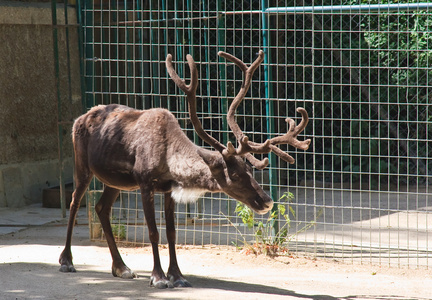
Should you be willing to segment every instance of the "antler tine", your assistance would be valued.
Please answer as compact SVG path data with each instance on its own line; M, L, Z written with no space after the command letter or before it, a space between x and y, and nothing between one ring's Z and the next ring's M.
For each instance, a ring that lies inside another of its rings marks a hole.
M191 80L189 85L186 85L186 84L185 80L181 79L176 72L172 64L172 55L168 53L166 60L166 64L167 70L170 76L177 86L188 95L194 96L196 95L196 91L198 84L198 75L197 73L195 61L193 60L192 56L188 54L187 57L188 64L191 71Z
M258 169L261 170L265 168L266 168L269 163L269 159L267 157L262 160L259 160L252 155L253 154L247 153L245 156L246 159L254 166Z
M188 103L189 114L190 118L195 130L200 138L213 147L217 150L221 152L225 149L225 146L204 131L201 123L198 118L196 111L196 90L198 86L198 73L195 62L191 55L187 54L187 61L190 69L191 75L191 80L189 85L186 84L185 80L181 79L176 72L172 64L172 55L168 53L166 60L166 66L168 73L177 86L186 94Z
M288 117L285 121L289 124L289 128L287 133L281 136L278 136L268 140L262 144L251 142L248 143L251 144L252 153L264 153L273 152L283 160L291 164L292 164L296 161L292 156L278 148L276 145L283 144L288 144L302 150L307 150L311 142L311 138L300 142L297 138L297 135L302 132L305 128L308 122L308 116L307 111L303 108L300 107L296 109L302 116L302 120L299 125L296 126L295 121Z
M308 114L304 108L299 107L297 110L302 116L302 120L299 125L296 126L294 120L287 118L286 121L289 125L289 131L284 135L273 138L270 141L272 145L283 144L289 144L299 149L304 150L308 150L311 140L309 139L302 141L297 140L297 135L304 130L308 123Z
M218 54L220 56L234 63L244 72L246 72L248 68L247 67L241 60L234 56L228 53L223 51L219 51ZM262 50L260 50L259 55L264 54ZM259 63L257 66L258 67Z

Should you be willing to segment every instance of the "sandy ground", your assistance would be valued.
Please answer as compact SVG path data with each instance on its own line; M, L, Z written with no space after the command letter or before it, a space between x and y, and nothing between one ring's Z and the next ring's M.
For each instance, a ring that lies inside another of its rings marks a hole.
M75 227L72 250L77 273L59 273L58 258L63 246L66 229L65 221L56 221L48 224L27 227L16 232L0 235L0 299L432 299L432 272L425 270L411 270L347 264L331 261L300 257L282 257L271 259L263 256L245 255L232 248L185 246L179 247L178 253L179 266L194 288L178 288L163 290L158 290L149 286L149 278L152 267L151 247L121 247L120 250L126 264L139 274L139 278L132 280L115 279L111 274L111 258L108 249L104 243L93 243L88 240L88 226L84 224ZM161 246L162 265L166 271L168 264L168 252L165 246Z

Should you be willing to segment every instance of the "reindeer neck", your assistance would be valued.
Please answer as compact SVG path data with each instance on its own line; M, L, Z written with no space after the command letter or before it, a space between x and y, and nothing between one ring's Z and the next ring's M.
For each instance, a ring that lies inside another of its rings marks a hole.
M200 148L188 140L190 144L186 146L180 146L176 147L170 156L169 154L168 165L171 175L178 184L180 186L185 189L192 189L215 192L220 191L220 187L212 175L208 166L196 151ZM201 150L210 152L214 151L206 150L201 148Z

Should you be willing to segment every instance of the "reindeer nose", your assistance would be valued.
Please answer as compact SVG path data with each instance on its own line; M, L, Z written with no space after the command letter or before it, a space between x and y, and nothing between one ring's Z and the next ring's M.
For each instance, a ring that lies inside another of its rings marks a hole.
M273 208L273 202L272 200L270 201L262 204L263 208L264 209L258 210L255 212L262 215L265 214Z

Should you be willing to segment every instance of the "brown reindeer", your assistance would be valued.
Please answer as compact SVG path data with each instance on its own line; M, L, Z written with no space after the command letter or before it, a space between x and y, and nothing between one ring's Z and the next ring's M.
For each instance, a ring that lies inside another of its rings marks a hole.
M273 206L273 201L263 190L252 176L251 170L243 159L247 159L257 168L264 168L268 163L268 158L261 161L254 158L250 153L268 153L272 151L291 164L295 160L275 146L279 144L289 144L306 151L311 140L300 141L295 137L307 126L308 116L303 108L298 109L302 116L302 121L298 126L288 117L289 131L284 135L270 139L262 144L252 142L244 135L235 121L234 113L250 86L252 75L262 61L265 54L260 50L259 56L249 68L238 59L221 51L219 55L235 63L245 74L242 87L231 105L227 116L229 125L238 140L238 149L230 143L225 146L206 133L203 129L196 113L196 94L198 75L194 60L189 54L187 58L191 73L191 83L187 86L184 80L180 79L173 68L171 55L167 55L166 64L169 74L178 87L186 93L190 117L197 134L217 151L201 148L192 143L183 132L176 119L168 110L158 108L146 110L137 110L121 105L102 105L95 107L77 119L73 126L73 142L75 153L75 172L74 177L76 185L72 200L65 247L59 258L61 272L76 272L72 262L71 239L75 219L80 202L91 180L95 175L104 185L103 193L95 208L101 222L112 258L112 275L124 278L133 279L137 275L125 265L117 248L109 220L111 209L121 190L141 190L143 208L153 252L154 266L151 276L151 285L160 288L179 286L190 287L190 283L184 278L178 266L175 251L175 237L174 210L175 202L193 201L206 192L223 192L235 199L244 203L260 214L268 212ZM158 249L159 234L155 223L154 196L156 192L165 194L165 206L166 228L170 259L169 269L166 276L161 267Z

